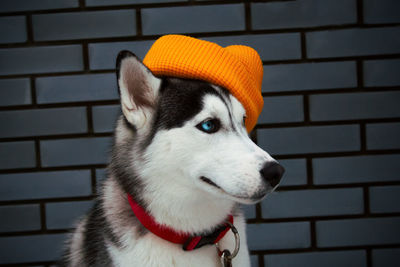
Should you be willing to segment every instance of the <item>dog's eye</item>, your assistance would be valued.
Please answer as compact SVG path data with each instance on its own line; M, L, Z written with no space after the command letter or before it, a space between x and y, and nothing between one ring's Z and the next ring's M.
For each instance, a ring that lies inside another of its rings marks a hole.
M218 131L220 127L220 123L219 120L215 119L207 119L196 126L198 129L204 132L209 133L209 134L214 133Z
M246 118L248 117L244 116L243 117L243 124L244 126L246 122Z

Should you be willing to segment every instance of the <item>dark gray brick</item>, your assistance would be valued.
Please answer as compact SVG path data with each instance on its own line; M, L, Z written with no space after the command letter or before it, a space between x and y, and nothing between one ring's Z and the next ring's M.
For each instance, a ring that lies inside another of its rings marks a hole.
M37 103L57 103L68 102L91 101L114 100L119 98L118 93L116 78L115 74L97 74L77 75L54 77L36 78L37 96Z
M356 63L347 61L349 62L335 62L313 63L291 64L285 64L265 66L264 65L263 92L283 91L312 90L357 87L357 82Z
M385 249L373 249L372 252L372 266L375 267L398 267L398 263L400 262L400 248L387 248Z
M27 40L26 21L25 17L23 16L12 16L8 17L1 17L0 20L0 43L15 43L24 42Z
M306 160L304 159L287 159L285 160L279 160L279 162L285 169L285 173L281 181L280 186L284 186L301 185L307 184L307 173Z
M296 122L300 122L304 120L303 101L303 96L280 96L276 97L264 97L264 106L257 123L273 123Z
M250 258L251 263L251 267L257 267L259 266L258 257L257 255L251 255Z
M369 188L370 204L370 209L372 213L377 213L400 212L400 205L399 207L400 199L400 186L378 186Z
M399 181L400 177L397 175L400 171L400 165L398 164L400 160L400 155L375 155L373 156L362 156L346 157L324 158L313 159L314 183L316 184L361 183L387 181Z
M0 175L0 200L4 201L13 200L31 199L54 198L80 196L89 196L91 193L91 179L89 170L82 170L78 171L74 171L40 172L28 173L6 174Z
M274 2L264 3L255 3L251 5L252 19L252 23L253 29L263 29L311 27L318 26L333 25L355 23L357 15L356 6L356 1L352 0L325 0L323 3L318 0L299 0L295 1Z
M23 141L19 142L14 142L0 143L0 169L6 169L21 168L34 167L36 164L35 145L33 141Z
M112 132L114 129L116 121L119 115L121 115L121 110L120 105L109 105L107 106L96 106L92 108L93 123L93 127L95 132Z
M385 27L383 28L360 28L337 30L314 32L310 32L306 34L307 54L310 58L322 58L337 57L358 56L380 54L387 54L400 53L400 27Z
M142 28L143 34L148 35L172 33L180 33L211 32L245 30L244 7L242 4L234 4L232 5L193 6L185 7L177 7L142 9Z
M385 23L396 23L400 22L400 12L399 14L400 6L400 2L396 0L364 0L363 6L364 16L364 22L370 24L378 23L376 24Z
M0 255L0 264L22 263L33 262L54 261L59 259L62 254L62 250L64 246L64 242L67 238L69 234L48 234L44 235L21 236L11 237L0 237L0 249L2 252Z
M0 82L0 106L22 105L31 104L31 98L30 83L29 79L2 79Z
M371 182L390 181L400 181L400 176L397 174L400 173L400 155L384 155L362 156L341 157L325 158L321 158L313 159L312 163L313 167L314 184L339 184Z
M374 124L366 124L367 147L369 149L393 149L400 148L400 123L378 123Z
M229 36L221 37L217 37L203 38L206 40L217 43L221 46L238 45L245 45L249 46L253 48L258 52L260 56L263 61L283 60L296 59L301 59L301 52L300 35L297 33L284 33L282 34L268 34L246 35Z
M22 231L39 230L41 227L40 209L39 205L26 205L4 206L0 206L0 217L2 218L0 221L0 232L11 232Z
M134 10L116 10L113 11L78 12L36 15L32 16L33 26L33 31L34 39L39 41L48 40L86 39L91 38L113 37L124 36L132 36L136 34L136 14Z
M388 218L373 218L351 219L343 220L321 221L317 221L316 224L317 246L322 247L348 246L373 245L396 244L400 243L400 221L400 217L394 217Z
M274 155L281 154L293 154L316 153L330 152L347 151L355 151L360 149L359 129L359 125L338 125L334 126L323 126L301 127L266 129L257 129L257 138L259 146Z
M116 58L119 52L123 50L129 50L139 57L142 60L154 41L134 41L132 42L121 42L101 43L97 43L89 44L89 56L90 68L95 70L100 69L114 69L116 62Z
M34 109L26 110L4 111L0 112L0 124L8 126L4 127L0 133L0 137L19 137L28 136L49 135L60 134L79 133L83 133L87 131L86 112L86 108L82 107L73 107L69 108Z
M74 71L78 71L83 69L82 48L80 45L66 45L64 46L29 47L27 48L10 48L0 49L0 75L15 74L46 73Z
M70 8L79 7L79 0L2 0L0 3L0 12L6 12L36 10L48 10L53 9Z
M345 120L361 119L386 118L400 117L400 107L399 103L400 99L400 92L389 91L389 92L350 93L315 95L311 95L309 99L310 105L310 116L311 120L316 121Z
M264 258L265 265L269 267L297 267L301 266L314 267L358 267L363 267L367 266L366 259L366 252L362 250L358 250L354 251L343 251L321 252L299 253L288 254L266 255Z
M70 139L48 140L40 142L42 165L46 167L77 165L100 164L106 164L108 161L108 152L109 152L112 139L109 137L98 137L96 138L84 138Z
M301 248L306 248L310 247L311 243L310 238L310 226L308 222L291 222L287 223L275 223L253 224L247 224L247 232L248 240L251 240L248 244L250 250L282 249Z
M349 188L347 189L332 189L310 190L306 190L286 191L274 193L266 197L262 204L263 217L268 218L285 218L298 217L321 216L353 214L360 214L364 212L363 197L363 190L360 188Z
M94 201L76 201L72 202L50 203L46 203L46 225L48 229L59 229L72 228L76 226L77 220L85 214L86 214L88 210L92 207Z
M301 58L300 43L300 38L298 33L292 34L277 34L255 35L247 35L223 37L219 37L203 38L206 40L215 42L222 46L226 46L236 44L248 45L256 49L263 61L264 60L273 60L296 59ZM129 50L136 54L142 60L153 42L154 41L137 41L133 42L98 43L89 44L89 49L90 65L91 69L113 69L115 66L115 60L119 51L124 50Z
M251 219L256 217L256 214L255 205L242 205L242 209L246 218L247 219Z
M139 4L159 3L177 2L181 2L186 1L188 0L85 0L86 5L89 6L105 6L120 5Z
M95 174L96 178L96 182L97 190L99 190L102 184L106 178L107 176L106 169L104 168L100 168L102 169L96 169Z
M395 86L400 85L400 71L399 73L400 65L400 59L389 59L387 60L374 60L364 61L363 67L364 71L364 86Z

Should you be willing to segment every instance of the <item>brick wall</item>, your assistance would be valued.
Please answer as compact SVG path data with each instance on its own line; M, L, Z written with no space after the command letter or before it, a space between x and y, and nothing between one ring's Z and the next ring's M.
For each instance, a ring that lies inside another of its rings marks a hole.
M249 241L254 266L280 267L285 266L329 267L348 266L384 267L397 266L400 259L400 3L395 0L341 0L247 1L121 0L1 0L0 6L0 178L0 266L51 266L59 256L60 248L76 218L90 208L99 181L103 179L114 122L119 112L117 88L113 69L118 51L128 49L142 57L158 35L169 33L183 33L217 42L223 45L238 43L252 46L258 50L264 63L265 74L263 85L265 107L253 136L261 147L272 153L288 169L279 191L268 197L260 204L246 207Z

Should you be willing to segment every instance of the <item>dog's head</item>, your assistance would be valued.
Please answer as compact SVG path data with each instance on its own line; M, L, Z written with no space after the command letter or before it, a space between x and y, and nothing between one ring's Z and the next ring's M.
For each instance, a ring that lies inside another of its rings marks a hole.
M253 203L259 201L269 192L275 189L279 183L284 170L268 153L258 147L249 137L245 127L246 113L241 103L225 89L203 81L182 79L171 77L157 77L133 54L127 51L122 51L117 58L117 72L123 116L135 133L135 140L132 150L136 155L133 164L147 183L145 179L153 179L152 187L156 191L157 184L168 183L174 183L177 188L188 188L221 198L229 199L243 203ZM155 184L154 179L160 179Z

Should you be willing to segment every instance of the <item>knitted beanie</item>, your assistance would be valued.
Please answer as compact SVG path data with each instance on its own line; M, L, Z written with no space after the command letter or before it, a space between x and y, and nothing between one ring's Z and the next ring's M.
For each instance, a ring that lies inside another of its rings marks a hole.
M166 35L156 40L144 58L143 62L156 76L172 76L176 77L202 80L226 88L234 96L239 100L246 110L246 128L249 133L253 129L261 112L263 105L263 98L261 94L261 88L263 72L263 68L261 60L258 54L254 49L247 46L237 45L228 46L224 48L214 43L186 36L178 35Z

